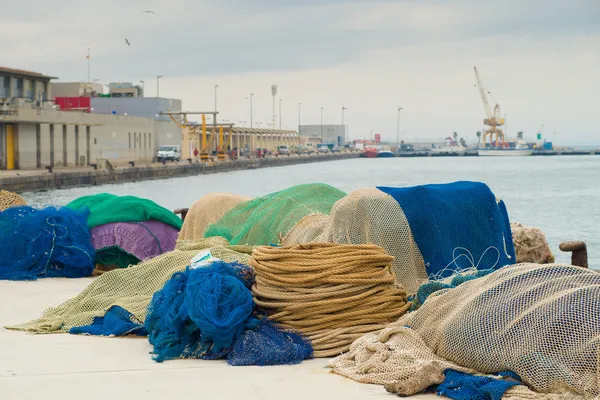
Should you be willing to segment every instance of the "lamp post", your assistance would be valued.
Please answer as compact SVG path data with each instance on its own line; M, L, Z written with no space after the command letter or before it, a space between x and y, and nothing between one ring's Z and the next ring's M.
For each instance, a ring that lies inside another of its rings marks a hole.
M283 99L279 99L279 130L283 129L282 128L282 103Z
M298 102L298 145L300 149L301 141L300 129L301 127L301 107L302 103L300 102Z
M320 126L321 138L323 138L323 115L324 107L321 107L321 115Z
M400 138L400 113L403 109L402 107L398 107L397 114L397 146L396 144L397 149L399 148Z
M344 138L346 141L346 137L345 120L345 110L347 110L347 109L343 104L342 107L342 125L344 134ZM338 146L341 146L341 143L338 143Z
M254 95L254 93L250 93L250 95L246 98L249 98L250 102L250 128L253 128L253 110L252 99Z
M219 87L219 85L217 84L215 85L214 86L214 110L217 111L218 111L217 104L217 90Z
M160 97L159 92L159 91L160 85L159 87L160 78L162 78L162 75L157 75L157 98L159 98Z

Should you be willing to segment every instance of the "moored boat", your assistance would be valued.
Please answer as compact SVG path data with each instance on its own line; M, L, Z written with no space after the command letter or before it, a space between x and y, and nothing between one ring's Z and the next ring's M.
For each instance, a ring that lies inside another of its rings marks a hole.
M377 154L377 157L380 158L390 158L394 157L394 154L389 147L390 146L383 146L379 151Z
M478 149L478 156L529 156L533 154L533 149L530 149L524 141L518 141L514 148L492 147L494 148Z
M378 153L378 151L376 148L372 147L365 147L363 151L360 155L360 157L367 158L373 158L377 157Z

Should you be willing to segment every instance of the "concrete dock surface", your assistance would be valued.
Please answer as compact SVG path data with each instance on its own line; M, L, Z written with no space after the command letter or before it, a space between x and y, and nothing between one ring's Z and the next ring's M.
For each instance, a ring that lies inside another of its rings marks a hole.
M399 397L386 392L383 386L360 384L329 372L326 359L309 360L295 366L249 367L231 367L225 361L175 360L158 363L152 360L150 355L151 347L146 338L107 338L65 334L36 335L2 329L0 331L0 400L26 400L30 399L59 400L81 399L92 400L130 399L167 400L206 399L340 399L395 399ZM0 281L0 326L23 323L39 317L46 308L58 305L77 294L91 282L93 278L73 279L60 278L25 282ZM411 397L415 399L441 399L437 396L429 394Z

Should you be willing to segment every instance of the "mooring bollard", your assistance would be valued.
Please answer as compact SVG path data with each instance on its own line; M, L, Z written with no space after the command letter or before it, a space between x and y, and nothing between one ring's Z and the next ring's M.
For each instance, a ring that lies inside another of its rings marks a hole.
M129 163L131 166L132 167L136 166L135 165L135 161L130 161Z
M45 168L47 169L49 173L53 173L53 167L51 166L46 166Z
M588 264L587 247L585 242L579 241L568 241L560 244L559 249L564 252L572 252L571 259L571 264L578 267L588 268Z
M181 216L182 221L185 221L186 216L189 210L189 208L180 208L175 210L174 209L174 213Z

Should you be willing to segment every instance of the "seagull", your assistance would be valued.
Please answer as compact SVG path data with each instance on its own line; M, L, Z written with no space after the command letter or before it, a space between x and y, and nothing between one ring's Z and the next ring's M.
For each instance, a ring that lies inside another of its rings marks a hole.
M154 11L151 10L147 10L143 12L144 14L148 13L149 14L155 14Z
M131 45L127 38L125 38L125 42L128 46L132 46Z

